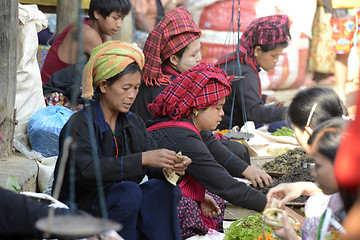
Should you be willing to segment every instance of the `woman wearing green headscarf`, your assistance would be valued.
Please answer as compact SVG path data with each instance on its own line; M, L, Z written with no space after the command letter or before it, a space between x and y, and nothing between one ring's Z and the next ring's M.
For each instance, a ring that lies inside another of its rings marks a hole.
M177 157L175 152L164 149L157 150L157 145L149 135L141 118L129 110L138 92L141 76L141 70L144 64L144 57L142 51L137 47L128 43L117 41L110 41L94 49L90 58L84 70L82 85L82 98L94 99L89 106L73 115L61 131L60 138L60 149L59 160L65 155L64 142L69 131L73 139L69 152L64 179L61 189L60 200L65 202L69 200L70 188L70 162L75 162L75 187L76 203L79 208L96 216L100 215L96 178L92 145L96 147L95 151L99 160L103 186L105 193L105 200L109 218L119 222L124 226L119 235L126 239L181 239L179 223L177 212L177 200L180 194L179 189L166 181L162 172L162 168L172 169L182 176L191 160L187 157L182 156L182 163L177 163ZM58 176L60 160L56 163L55 176ZM150 180L144 183L140 184L146 173ZM94 131L94 135L89 134L91 127Z

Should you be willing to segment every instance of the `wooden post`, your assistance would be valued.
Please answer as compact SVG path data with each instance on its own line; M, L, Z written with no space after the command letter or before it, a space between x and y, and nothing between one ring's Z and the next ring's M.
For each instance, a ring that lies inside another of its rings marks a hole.
M14 125L15 120L14 117L14 112L16 89L17 59L17 54L18 30L19 26L18 13L18 0L1 0L0 3L0 73L0 112L2 115L0 118L0 128L3 136L3 140L0 140L0 159L4 158L12 154L13 150L12 143L13 143Z
M57 3L57 11L56 9L57 16L56 35L59 35L68 25L73 23L77 20L79 3L80 3L80 0L58 0Z

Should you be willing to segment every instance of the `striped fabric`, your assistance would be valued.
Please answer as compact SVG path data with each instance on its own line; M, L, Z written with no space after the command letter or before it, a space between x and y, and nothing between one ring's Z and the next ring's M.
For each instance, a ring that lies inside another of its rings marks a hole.
M139 66L141 70L144 65L144 56L140 48L132 44L126 42L118 41L109 41L93 49L91 56L84 69L83 77L82 82L82 97L84 98L91 99L94 91L93 86L97 87L101 80L106 80L120 73L131 63L136 62Z
M171 81L169 76L164 76L161 69L161 63L163 62L172 55L188 45L190 43L201 36L201 31L194 21L192 17L185 7L179 7L168 13L154 28L149 35L145 43L143 50L145 57L145 65L143 71L143 76L142 81L149 86L158 85L156 86L164 85L168 85Z
M189 175L187 175L179 184L180 189L181 187L182 195L191 199L195 201L202 202L204 198L205 194L205 188L201 185Z
M167 116L174 120L178 120L185 116L188 116L193 108L206 108L217 103L219 99L224 97L231 93L230 81L233 77L229 79L227 78L227 74L222 70L206 63L200 63L200 64L184 72L175 78L173 82L167 87L156 97L152 103L147 106L148 110L153 110L154 117Z

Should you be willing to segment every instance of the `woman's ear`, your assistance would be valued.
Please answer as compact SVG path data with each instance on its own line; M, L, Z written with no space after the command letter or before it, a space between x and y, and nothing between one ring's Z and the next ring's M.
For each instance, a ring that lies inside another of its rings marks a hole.
M108 85L106 80L101 80L99 85L98 85L101 92L101 93L105 94L109 85Z
M261 55L262 51L260 46L256 46L254 49L254 56L256 57L260 55Z
M171 55L169 58L170 63L175 67L178 65L179 61L179 57L175 55Z

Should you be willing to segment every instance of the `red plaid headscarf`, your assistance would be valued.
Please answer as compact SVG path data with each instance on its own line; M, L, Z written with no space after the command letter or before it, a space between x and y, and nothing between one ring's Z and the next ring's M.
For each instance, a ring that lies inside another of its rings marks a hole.
M175 78L173 82L169 85L156 97L152 103L147 106L148 110L153 110L154 117L163 116L169 116L171 119L176 120L180 119L185 116L188 116L193 108L206 108L217 103L222 98L230 94L231 92L231 85L230 81L233 77L228 79L225 71L211 65L205 63L201 63L191 69L185 71Z
M285 15L273 15L256 19L250 24L241 37L239 46L240 57L244 57L245 64L249 60L255 62L254 49L256 45L265 45L272 46L278 44L278 43L289 42L290 38L290 23L289 18Z
M260 45L273 46L277 44L285 42L289 42L291 38L289 30L290 30L290 23L289 18L285 15L272 15L255 19L247 28L243 33L240 39L239 46L239 53L240 61L245 64L256 64L254 53L255 46ZM236 57L236 53L226 59L224 57L220 63L221 64L225 63L224 60L230 61Z
M143 76L142 81L148 85L152 86L168 85L171 81L169 76L164 76L161 69L161 63L168 58L201 36L201 32L199 28L188 11L187 11L185 7L180 7L173 10L166 15L164 17L154 28L149 35L144 46L143 51L145 58L145 65L143 71Z

